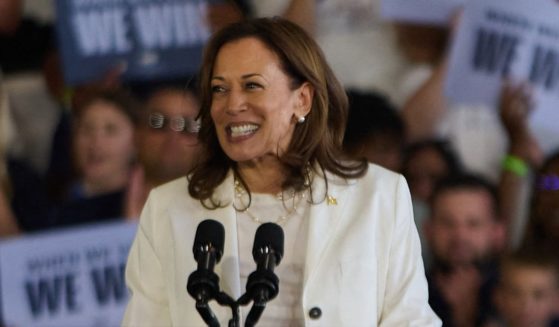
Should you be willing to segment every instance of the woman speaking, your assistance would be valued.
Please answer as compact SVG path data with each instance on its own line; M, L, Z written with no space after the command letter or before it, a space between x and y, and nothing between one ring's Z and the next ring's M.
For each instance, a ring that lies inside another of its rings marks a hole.
M252 244L256 230L263 223L271 222L282 226L285 237L285 247L281 264L274 269L279 281L279 293L267 306L258 323L263 326L438 326L440 322L427 303L427 288L421 256L421 248L413 220L408 187L403 177L377 166L344 158L341 149L348 107L346 95L327 64L318 46L300 27L281 18L263 18L233 24L213 35L206 47L200 74L201 110L200 140L205 146L205 156L188 176L166 184L152 191L144 208L135 240L131 248L126 269L126 281L132 294L122 324L126 326L204 326L205 322L197 311L196 302L185 290L188 277L198 266L192 252L197 226L207 217L220 222L226 229L223 256L215 268L221 290L236 299L243 295L248 276L256 268L252 256ZM229 308L210 304L218 321L225 326L231 315ZM246 317L247 310L243 308L240 318Z

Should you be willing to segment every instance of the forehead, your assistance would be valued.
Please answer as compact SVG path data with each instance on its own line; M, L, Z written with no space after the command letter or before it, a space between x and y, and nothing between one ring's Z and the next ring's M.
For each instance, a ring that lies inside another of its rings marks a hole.
M123 111L123 109L116 104L112 102L103 99L99 99L92 102L83 108L80 116L80 120L90 119L97 117L105 118L105 120L111 119L115 119L115 117L122 118L128 120L127 115Z
M529 264L521 263L511 263L509 262L503 266L503 272L502 270L503 278L508 282L512 282L519 281L524 284L529 283L529 281L535 281L548 284L551 288L554 285L559 285L558 278L559 280L559 276L556 275L556 271L551 267L538 266Z
M247 37L238 40L232 41L223 45L219 51L216 58L214 67L213 76L219 76L225 73L236 73L234 72L245 73L254 70L259 71L270 66L280 67L280 62L279 57L271 50L259 39L255 37Z
M148 101L147 104L151 111L156 111L166 115L180 115L189 116L196 115L199 110L199 104L195 97L191 93L181 90L167 89L158 91L151 96Z
M478 189L468 189L453 189L445 190L437 195L433 204L432 210L435 215L439 213L454 213L457 215L451 215L457 217L462 214L465 215L485 217L491 217L494 215L492 199L491 195L486 190Z

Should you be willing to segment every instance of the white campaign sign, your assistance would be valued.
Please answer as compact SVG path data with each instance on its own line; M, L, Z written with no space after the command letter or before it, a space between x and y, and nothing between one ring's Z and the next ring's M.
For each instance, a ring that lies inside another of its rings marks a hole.
M1 294L3 323L7 326L44 327L50 326L67 327L119 326L129 296L124 281L124 269L129 249L136 231L137 223L119 222L64 229L11 239L0 242Z
M532 113L530 123L544 150L548 151L559 146L559 19L559 2L552 0L468 0L451 52L449 72L447 78L445 92L452 102L460 103L483 104L496 107L503 79L507 77L517 81L529 81L533 87L536 110Z
M381 14L384 19L405 22L430 24L441 25L448 25L450 19L456 10L457 10L463 5L466 0L382 0L381 5Z

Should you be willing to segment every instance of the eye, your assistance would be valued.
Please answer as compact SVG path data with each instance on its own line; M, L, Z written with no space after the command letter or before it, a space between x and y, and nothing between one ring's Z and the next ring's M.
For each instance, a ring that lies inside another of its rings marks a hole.
M223 86L219 85L213 85L211 88L212 93L221 93L225 92L226 89Z
M245 88L250 90L255 89L257 89L263 87L259 84L255 82L248 82L245 84Z

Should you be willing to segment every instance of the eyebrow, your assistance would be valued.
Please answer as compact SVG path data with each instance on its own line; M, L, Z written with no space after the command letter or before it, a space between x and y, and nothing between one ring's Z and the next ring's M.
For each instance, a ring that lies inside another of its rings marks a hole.
M242 79L245 79L250 78L255 76L262 77L264 77L260 74L256 73L249 73L251 74L246 74L241 76ZM225 78L220 76L216 76L212 77L212 80L216 79L218 80L225 81Z

